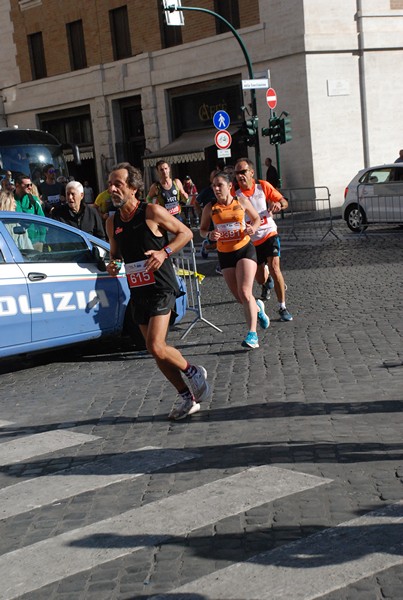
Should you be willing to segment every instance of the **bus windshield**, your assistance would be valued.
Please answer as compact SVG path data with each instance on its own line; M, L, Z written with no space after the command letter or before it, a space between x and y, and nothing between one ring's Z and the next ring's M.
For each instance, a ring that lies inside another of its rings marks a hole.
M61 145L54 136L43 131L35 130L10 129L8 130L0 130L0 173L4 174L8 170L14 174L19 173L23 173L30 176L33 181L39 180L42 175L42 169L47 164L53 164L56 170L58 176L62 175L68 177L68 171Z

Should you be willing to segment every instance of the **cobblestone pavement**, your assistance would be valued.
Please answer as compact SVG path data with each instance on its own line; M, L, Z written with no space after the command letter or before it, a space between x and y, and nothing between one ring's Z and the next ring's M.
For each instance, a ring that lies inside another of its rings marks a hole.
M321 243L284 243L282 265L288 287L287 304L295 319L289 323L280 322L274 297L265 303L272 325L259 335L261 348L247 352L239 345L246 332L241 310L232 300L221 277L215 274L215 255L199 263L198 270L207 275L201 286L203 316L223 330L222 334L200 320L183 341L179 339L193 316L189 315L169 336L187 357L206 367L213 390L212 398L195 417L174 424L165 419L176 397L149 356L123 351L115 341L0 362L0 599L48 600L112 600L158 598L208 600L219 598L287 600L403 600L403 370L402 347L403 234L375 230L368 236L349 235L343 223L338 240L330 235Z

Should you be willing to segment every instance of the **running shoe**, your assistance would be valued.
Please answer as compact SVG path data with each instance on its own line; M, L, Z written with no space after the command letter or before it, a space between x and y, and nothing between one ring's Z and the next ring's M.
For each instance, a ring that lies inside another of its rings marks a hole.
M201 251L200 251L202 259L207 259L208 257L208 250L207 252L206 247L209 243L209 241L208 239L204 239L201 246Z
M197 412L200 410L200 405L201 404L190 398L184 399L180 398L180 402L173 408L168 417L169 419L174 420L180 420Z
M245 340L242 341L241 345L246 348L253 348L251 349L259 348L258 337L256 333L254 332L249 332L246 337Z
M280 308L279 311L281 321L292 321L293 319L293 317L286 308Z
M193 376L187 377L188 385L194 397L197 402L201 402L207 400L210 394L210 388L209 384L207 380L207 373L206 369L202 366L196 366L196 372Z
M260 299L256 301L259 311L257 316L259 324L260 325L262 329L267 329L270 325L270 320L266 313L265 314L265 309L263 301Z
M261 294L260 299L264 301L270 299L270 290L274 288L274 281L270 274L269 269L267 264L265 264L264 269L266 277L266 280L261 289Z
M222 276L222 271L220 266L219 263L216 267L215 271L217 274Z
M270 299L271 294L270 290L268 286L268 282L265 282L261 287L261 291L260 298L262 301L266 301Z

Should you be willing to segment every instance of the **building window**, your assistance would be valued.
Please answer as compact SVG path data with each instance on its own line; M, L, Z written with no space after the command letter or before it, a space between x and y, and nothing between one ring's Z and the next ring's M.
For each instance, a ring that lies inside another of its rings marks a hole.
M83 114L78 114L70 115L68 111L56 112L50 115L46 114L41 116L40 122L42 128L51 133L62 143L74 142L79 145L92 145L93 139L91 123L91 119L88 107L83 107L82 110L87 109L89 113Z
M42 0L19 0L19 6L21 11L27 10L42 5Z
M240 28L240 24L239 7L238 0L215 0L214 5L214 11L223 17L236 29ZM229 31L229 29L224 22L219 19L216 19L216 30L217 34L224 33Z
M69 50L70 64L72 70L82 69L87 67L87 62L84 37L82 20L78 20L73 22L66 24L67 37Z
M167 48L183 44L182 43L182 30L180 26L167 25L164 11L159 10L160 27L161 35L162 47ZM160 0L157 0L160 9L161 4Z
M28 42L31 66L32 78L37 79L47 77L47 72L46 65L43 42L42 32L38 32L28 36Z
M145 152L145 140L144 127L142 115L141 98L137 96L125 99L119 102L122 128L122 142L116 142L116 154L117 162L127 161L134 165L142 165L142 157Z
M109 11L111 35L112 41L114 60L118 60L130 57L132 53L130 34L128 18L127 5Z

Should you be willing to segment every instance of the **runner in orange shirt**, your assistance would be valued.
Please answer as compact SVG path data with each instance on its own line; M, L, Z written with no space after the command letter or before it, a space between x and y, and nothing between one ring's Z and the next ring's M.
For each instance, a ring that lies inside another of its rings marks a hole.
M256 253L250 238L256 231L260 225L260 217L247 198L243 196L235 199L231 193L232 184L227 174L223 172L218 172L213 179L212 187L217 200L216 204L208 203L203 210L200 229L201 236L217 243L218 256L222 274L229 289L236 299L243 307L248 328L248 334L242 343L242 347L253 348L259 347L256 325L258 319L260 324L265 330L269 325L269 320L264 311L264 305L261 300L255 301L253 294L253 284L256 273ZM214 229L209 232L210 220L214 222ZM245 213L250 221L245 222Z

